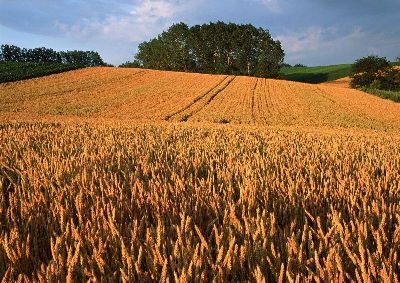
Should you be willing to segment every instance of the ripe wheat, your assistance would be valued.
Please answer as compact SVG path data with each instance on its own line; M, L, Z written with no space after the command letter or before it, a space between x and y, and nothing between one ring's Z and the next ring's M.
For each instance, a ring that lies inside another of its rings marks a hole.
M398 282L400 271L399 247L400 243L400 135L368 132L316 131L245 128L231 126L131 125L56 123L4 123L0 124L0 277L4 281L73 282L106 280L129 282L177 281L182 282L217 281L299 282L306 281L346 282L352 280L363 282Z

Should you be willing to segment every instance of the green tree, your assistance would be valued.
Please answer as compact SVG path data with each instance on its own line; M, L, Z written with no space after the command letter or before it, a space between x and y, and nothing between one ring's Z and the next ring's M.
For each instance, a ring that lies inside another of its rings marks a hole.
M23 51L21 48L13 45L3 44L0 48L0 59L1 61L14 62L21 62L25 61Z
M23 51L24 61L29 62L61 62L61 58L59 54L55 50L43 47L39 48L29 49L23 49Z
M373 55L366 57L356 60L356 61L352 66L352 72L353 74L362 73L369 73L374 74L385 69L390 66L390 62L384 57L372 56Z
M383 57L373 56L369 56L356 60L352 67L352 74L351 79L352 77L351 85L356 88L361 87L369 87L373 83L377 86L377 82L373 82L376 80L379 80L379 77L390 67L390 63L387 59Z
M75 50L73 51L63 51L59 53L61 58L62 63L68 64L72 64L81 65L89 67L98 66L104 66L105 64L103 60L100 55L96 52L92 51L81 51Z
M147 42L143 42L139 46L138 52L135 57L142 67L167 70L224 74L253 75L263 77L274 77L278 76L280 67L283 62L284 54L282 47L279 41L274 41L268 31L262 28L258 29L251 25L239 25L231 23L227 24L219 21L219 22L200 25L196 25L190 28L184 23L175 24L157 37Z
M364 58L358 59L352 66L352 70L353 74L351 83L353 87L360 88L364 88L386 90L396 91L400 89L400 70L393 68L390 63L386 58L374 56L370 56Z
M186 72L191 71L193 68L194 63L190 52L189 39L189 27L183 23L178 23L180 24L175 24L170 27L166 33L165 31L162 35L163 44L165 48L166 55L168 60L170 69L173 70L178 71L182 70Z

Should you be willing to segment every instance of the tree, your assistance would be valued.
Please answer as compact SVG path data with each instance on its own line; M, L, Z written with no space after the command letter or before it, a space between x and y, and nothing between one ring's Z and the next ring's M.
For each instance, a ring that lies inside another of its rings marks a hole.
M17 62L21 62L25 61L24 58L23 50L19 47L12 45L4 44L2 45L1 46L0 57L1 61Z
M189 72L197 72L222 74L253 75L263 77L274 77L278 76L280 67L283 62L284 53L281 45L279 41L274 41L269 33L269 31L261 28L258 29L251 25L239 25L231 23L227 24L219 21L219 22L193 26L189 28L186 24L182 23L172 25L169 29L150 41L144 42L139 45L138 52L135 57L139 64L145 68L149 68Z
M382 57L373 56L369 56L357 60L352 66L352 77L351 86L358 88L363 87L376 89L387 90L400 90L400 71L392 67L390 63L386 58Z
M89 67L98 66L104 66L105 64L101 57L97 52L91 51L81 51L76 50L72 51L62 51L59 53L61 58L61 62L65 64L72 64L81 65Z
M26 62L56 62L61 63L61 58L58 53L52 49L41 47L39 48L29 49L23 49L23 54L25 63Z
M354 87L369 87L374 81L378 79L378 77L390 67L390 63L387 59L383 57L373 56L369 56L357 60L352 65L351 70L352 68L352 74L351 79L352 77L351 85Z
M177 71L182 70L186 72L191 71L193 66L193 59L190 52L189 39L188 41L189 33L189 27L183 23L178 23L180 24L175 24L170 27L167 32L163 33L162 37L164 45L166 48L165 52L168 60L170 63L170 69Z
M98 52L92 51L64 51L58 52L53 50L53 49L42 47L31 49L22 48L12 45L5 44L0 46L0 61L17 62L30 62L35 63L52 62L68 64L74 64L91 67L92 66L104 66L106 65L101 57Z
M390 62L384 57L380 57L372 55L367 57L366 57L356 60L356 61L352 66L352 72L353 74L362 73L369 73L374 74L385 69L390 66Z

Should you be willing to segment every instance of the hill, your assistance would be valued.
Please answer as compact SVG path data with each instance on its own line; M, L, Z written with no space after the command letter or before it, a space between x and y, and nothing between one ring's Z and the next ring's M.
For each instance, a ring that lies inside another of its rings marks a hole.
M281 68L282 77L286 80L293 81L308 83L320 83L329 81L333 81L341 78L349 76L351 73L351 64L341 64L337 65L324 66L310 67L287 67Z
M0 83L17 81L39 77L60 73L67 71L83 68L83 66L74 64L66 64L50 62L46 63L16 62L0 62Z
M125 120L178 121L224 123L259 125L350 127L380 129L397 128L400 124L400 105L357 90L276 80L248 77L171 72L142 69L108 68L100 67L78 70L36 79L0 85L0 110L3 116L73 116L92 118L112 118Z

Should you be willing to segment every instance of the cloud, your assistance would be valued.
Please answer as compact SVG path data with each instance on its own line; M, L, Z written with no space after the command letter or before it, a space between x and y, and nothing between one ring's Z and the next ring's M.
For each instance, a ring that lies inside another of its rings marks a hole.
M307 50L314 50L318 49L321 44L321 36L324 31L321 27L311 27L299 33L290 33L285 35L281 35L276 38L281 41L282 44L287 51L295 53L301 52Z
M172 20L186 10L189 1L184 3L174 0L147 0L140 1L135 5L126 5L124 13L106 14L101 18L82 18L77 22L71 23L67 23L56 21L54 27L67 36L77 39L90 39L96 38L106 40L121 40L127 42L136 42L144 40L155 35L170 25Z
M260 0L262 4L264 4L270 12L277 13L278 13L282 12L282 8L280 4L279 0Z
M318 50L322 48L332 48L336 46L341 42L360 40L359 39L366 35L365 34L360 27L355 27L350 33L346 33L338 32L338 29L334 27L323 28L323 27L314 26L306 28L302 31L276 36L280 40L287 51L295 53L313 51Z
M360 27L355 27L350 30L341 30L336 27L326 27L315 26L306 28L295 33L292 32L278 36L277 37L281 42L286 53L286 61L290 63L296 63L300 62L312 65L318 64L322 65L325 64L352 63L355 59L372 54L381 56L385 56L387 52L400 47L400 39L397 37L393 37L389 34L371 32L365 30ZM337 58L341 58L339 63Z
M173 17L175 13L180 7L174 3L170 1L162 0L147 0L143 1L136 6L131 12L131 14L137 17L137 22L142 23L154 23L162 19L167 19Z

